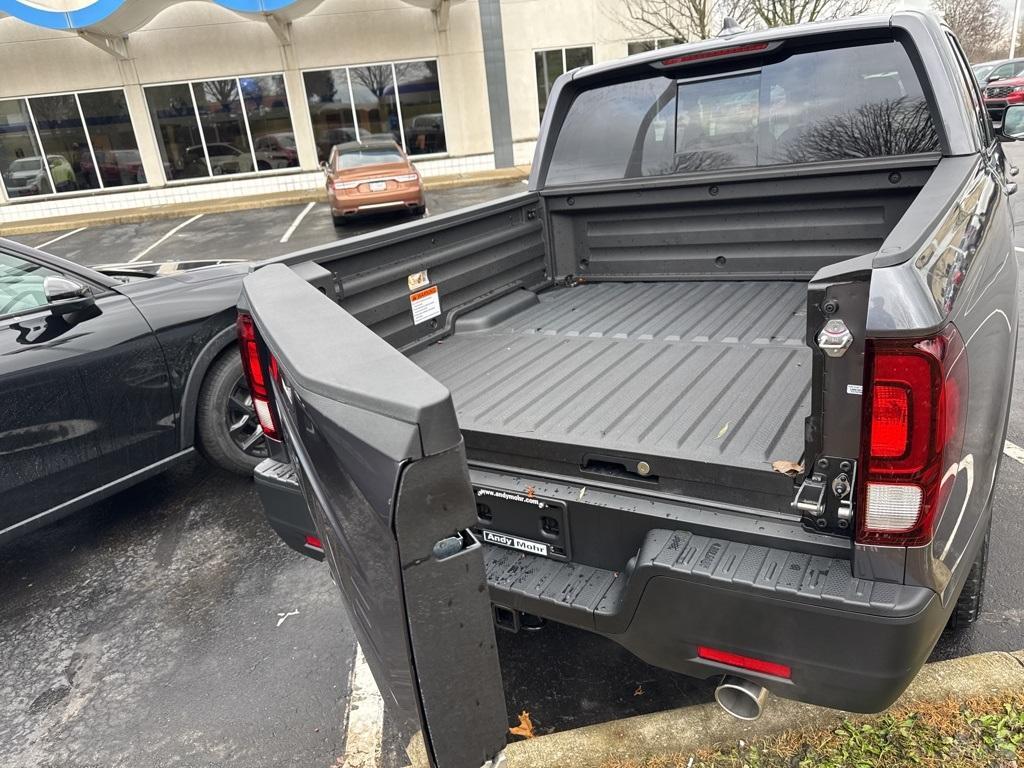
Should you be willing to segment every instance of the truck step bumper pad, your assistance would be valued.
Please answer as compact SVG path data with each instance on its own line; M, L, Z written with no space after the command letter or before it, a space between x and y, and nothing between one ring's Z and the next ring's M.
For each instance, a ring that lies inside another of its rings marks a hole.
M922 588L853 578L849 561L695 535L687 531L650 530L636 556L619 572L559 561L487 544L485 563L493 601L520 610L535 612L569 624L603 632L624 632L650 578L661 576L709 586L724 586L754 594L765 593L801 604L827 606L853 612L890 617L910 616L919 612L933 593Z

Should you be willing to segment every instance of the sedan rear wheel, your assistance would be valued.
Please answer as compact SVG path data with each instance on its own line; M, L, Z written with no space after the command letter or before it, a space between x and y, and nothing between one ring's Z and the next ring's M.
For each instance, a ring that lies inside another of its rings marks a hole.
M255 411L237 350L233 347L221 355L211 366L201 388L197 414L198 442L201 452L214 464L226 470L249 476L255 466L267 456L267 449Z

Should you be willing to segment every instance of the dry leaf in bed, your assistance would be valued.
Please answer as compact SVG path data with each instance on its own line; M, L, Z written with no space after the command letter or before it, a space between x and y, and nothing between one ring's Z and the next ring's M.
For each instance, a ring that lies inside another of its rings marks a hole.
M795 476L803 472L803 465L797 462L785 460L777 460L772 463L772 470L785 474L791 477Z
M509 729L510 734L523 737L529 739L534 737L534 726L532 722L528 711L523 711L518 715L519 721L519 725Z

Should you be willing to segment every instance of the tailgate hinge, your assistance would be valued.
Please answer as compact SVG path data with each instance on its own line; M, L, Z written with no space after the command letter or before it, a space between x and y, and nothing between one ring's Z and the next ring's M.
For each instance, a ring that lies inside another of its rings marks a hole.
M854 489L856 485L856 460L832 457L821 457L814 464L813 471L803 480L791 505L800 515L804 525L818 531L848 535L852 533Z

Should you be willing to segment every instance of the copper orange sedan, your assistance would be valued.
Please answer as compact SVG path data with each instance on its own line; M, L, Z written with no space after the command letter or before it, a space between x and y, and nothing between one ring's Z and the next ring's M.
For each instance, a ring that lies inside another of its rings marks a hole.
M350 142L334 145L328 162L323 165L327 180L327 191L334 223L339 226L358 214L406 210L417 216L425 213L424 191L421 177L399 145L393 141Z

